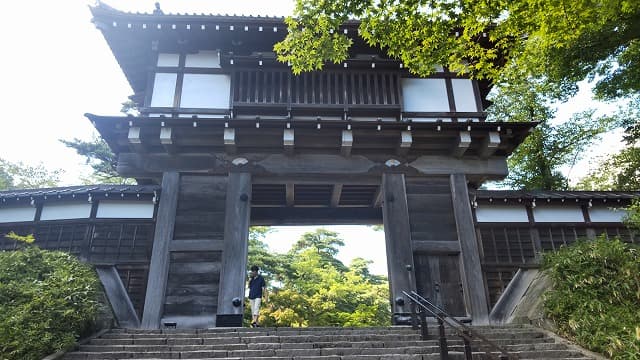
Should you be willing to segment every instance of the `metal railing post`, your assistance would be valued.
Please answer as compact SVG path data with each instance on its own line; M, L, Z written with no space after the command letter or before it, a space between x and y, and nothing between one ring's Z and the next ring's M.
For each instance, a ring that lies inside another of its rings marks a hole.
M419 314L420 317L421 337L422 340L427 340L428 338L428 328L426 316L426 312L424 311L420 311Z
M438 317L439 337L440 351L441 359L444 360L448 360L448 349L447 342L444 325L444 321L442 320L443 314L439 314L441 315Z
M468 330L464 330L463 333L466 336L463 336L464 347L465 357L466 360L472 360L472 351L469 339L470 335L470 334Z

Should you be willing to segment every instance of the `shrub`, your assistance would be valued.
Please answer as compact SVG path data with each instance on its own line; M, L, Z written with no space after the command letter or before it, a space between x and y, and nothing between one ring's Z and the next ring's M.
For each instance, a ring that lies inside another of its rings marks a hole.
M46 355L71 346L77 338L88 334L99 310L98 297L100 293L100 285L94 271L87 265L81 263L71 255L63 252L42 250L34 246L29 246L20 250L0 252L0 359L40 359Z
M560 334L574 340L584 347L593 351L606 354L614 359L640 359L640 288L640 247L624 243L617 239L611 241L601 237L593 241L582 241L553 253L546 253L543 257L543 269L547 270L553 282L553 289L545 294L545 311L547 316L554 321Z

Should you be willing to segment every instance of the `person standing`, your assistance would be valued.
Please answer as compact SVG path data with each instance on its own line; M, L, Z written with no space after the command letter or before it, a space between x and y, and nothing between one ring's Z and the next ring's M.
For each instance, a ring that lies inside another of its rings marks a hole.
M251 310L252 320L251 327L259 327L258 319L259 315L259 312L263 296L267 301L266 283L263 277L259 273L259 266L253 265L250 269L249 292L249 296Z

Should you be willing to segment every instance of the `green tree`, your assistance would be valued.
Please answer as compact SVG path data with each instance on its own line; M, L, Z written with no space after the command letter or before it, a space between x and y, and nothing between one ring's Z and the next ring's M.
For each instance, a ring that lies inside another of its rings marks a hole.
M34 166L25 164L21 162L15 163L0 159L0 190L26 189L54 187L59 185L60 176L64 171L60 169L50 170L45 168L43 164L39 164Z
M311 232L305 233L293 246L290 252L291 255L296 255L303 251L310 249L314 251L327 263L332 265L341 271L346 270L346 266L339 260L335 257L339 251L339 247L344 246L344 241L338 237L338 233L321 228Z
M88 179L89 182L111 183L118 184L132 184L136 183L133 179L120 177L117 171L117 158L108 145L102 138L96 137L91 141L86 141L75 138L72 140L59 140L60 142L73 149L80 155L85 157L87 163L92 167L93 171L92 178Z
M631 191L640 190L640 96L637 96L631 101L620 111L615 116L620 126L625 129L624 138L625 147L617 153L600 159L595 168L590 171L588 175L577 184L577 189L588 190L616 190Z
M615 117L596 117L593 110L587 110L573 115L571 119L560 124L554 123L555 111L553 107L555 99L565 99L573 94L573 90L545 81L524 78L510 82L499 83L489 97L494 103L489 109L488 121L539 122L533 131L508 159L509 175L502 184L510 188L532 190L566 190L568 186L568 178L559 170L564 166L573 166L587 147L604 132L615 126Z
M537 78L546 78L556 83L571 84L584 79L599 76L595 93L604 98L613 98L635 93L640 89L640 2L627 0L615 0L558 2L550 0L499 1L401 0L362 1L358 0L297 0L293 16L286 19L289 29L286 38L274 47L280 61L291 63L294 72L322 69L325 62L341 62L347 58L353 34L345 34L338 30L340 26L352 17L360 20L359 32L368 44L384 49L390 57L400 59L412 72L423 76L432 73L437 65L446 65L454 72L494 80L512 76L509 72L514 69Z

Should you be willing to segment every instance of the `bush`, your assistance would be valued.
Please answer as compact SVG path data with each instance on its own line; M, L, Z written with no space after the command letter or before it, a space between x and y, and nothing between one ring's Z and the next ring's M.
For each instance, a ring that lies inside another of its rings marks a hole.
M582 241L553 253L545 253L543 259L543 269L547 270L553 282L553 289L545 294L545 313L555 323L560 334L572 339L584 347L596 352L606 354L613 359L640 359L640 248L617 240L609 240L601 237L593 241Z
M100 288L99 281L93 270L87 265L81 263L71 255L63 252L42 250L34 246L29 246L21 250L0 252L0 359L40 359L48 354L72 346L78 337L89 334L98 313Z

